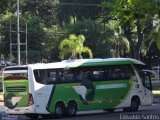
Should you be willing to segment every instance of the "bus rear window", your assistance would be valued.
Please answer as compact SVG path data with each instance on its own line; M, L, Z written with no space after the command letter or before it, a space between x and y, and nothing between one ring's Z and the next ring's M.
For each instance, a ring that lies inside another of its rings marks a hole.
M28 77L27 73L8 73L4 74L4 81L7 80L27 80L27 75Z

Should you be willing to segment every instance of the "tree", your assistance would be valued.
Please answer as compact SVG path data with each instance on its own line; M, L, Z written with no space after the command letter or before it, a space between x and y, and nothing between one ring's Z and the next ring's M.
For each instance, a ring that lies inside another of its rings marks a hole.
M100 8L100 3L104 0L86 0L88 1L84 0L59 0L59 5L57 13L57 17L60 24L64 23L68 23L67 24L71 21L71 19L75 22L79 20L85 19L89 19L94 20L99 17L99 13L103 12L102 11L101 6Z
M112 55L111 57L125 57L123 56L128 57L126 56L130 51L130 46L128 41L124 35L120 26L119 25L119 21L114 20L110 20L107 25L114 33L110 38L110 44L111 44L113 49L110 50L112 51L110 51Z
M9 39L10 41L9 34L9 26L11 19L15 18L14 17L12 13L9 12L5 12L7 13L3 15L0 22L1 22L0 27L0 48L1 46L0 52L3 57L6 58L8 57L10 48L9 49L10 45L9 47L10 42Z
M8 6L8 0L7 1L5 0L1 0L0 3L0 13L3 13L6 9Z
M52 25L53 23L55 24L57 13L58 12L57 9L58 0L34 0L35 1L31 0L24 0L24 4L22 6L22 14L30 13L31 14L34 16L36 16L43 20L44 24L48 26Z
M41 60L43 56L41 51L43 51L42 48L43 48L42 44L44 40L44 31L43 29L44 25L41 19L38 18L40 17L33 16L29 13L24 16L26 17L20 16L20 31L25 30L24 28L22 29L22 25L25 25L26 21L28 24L28 37L27 35L28 41L28 57L29 63L37 62L41 61ZM1 44L0 42L1 50L1 55L2 53L6 60L10 52L10 21L12 24L12 32L13 30L15 31L17 30L16 23L16 17L10 12L6 12L3 16L0 22L1 22L0 28ZM11 36L12 42L17 43L17 35L14 31ZM25 35L24 33L20 32L20 39L21 43L24 41ZM17 52L16 54L17 49L16 46L13 46L14 56L15 57L17 56ZM22 55L21 60L23 60L23 52L21 52ZM22 46L21 47L22 49Z
M149 47L144 45L146 45L144 40L148 40L148 37L147 37L152 30L152 24L155 13L160 9L156 6L155 2L152 2L152 0L114 0L114 2L109 2L109 0L104 2L103 1L102 6L105 8L110 8L110 17L113 19L118 20L120 24L119 24L123 30L125 36L129 42L130 43L131 53L131 57L136 58L134 59L139 59L141 50L143 49L147 49Z
M154 22L154 31L152 31L152 36L150 36L154 39L152 40L156 40L156 44L159 50L160 48L160 12L158 16L158 14L155 15Z
M73 33L78 34L82 34L84 35L86 39L85 44L87 46L91 49L92 49L92 53L93 53L95 58L103 58L110 57L111 41L112 41L111 37L114 36L113 30L110 29L107 24L104 23L99 20L92 20L84 19L82 20L77 22L73 24L70 24L67 26L68 34L72 34Z
M61 41L59 45L59 49L61 50L60 55L61 59L63 59L66 53L67 55L70 54L72 55L68 58L78 59L77 58L77 57L81 59L82 59L82 53L87 53L91 59L93 56L91 51L92 50L87 47L85 47L83 46L85 39L86 38L82 35L75 36L77 35L74 34L70 34L69 37Z
M43 56L51 62L52 61L58 61L59 59L58 46L61 40L66 37L66 29L61 29L63 28L58 25L52 25L51 27L47 27L43 28L45 33L44 35L43 48L43 52L45 56Z

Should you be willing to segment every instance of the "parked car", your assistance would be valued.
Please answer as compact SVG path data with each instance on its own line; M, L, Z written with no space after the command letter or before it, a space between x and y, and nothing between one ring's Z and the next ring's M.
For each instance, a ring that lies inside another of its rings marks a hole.
M4 60L0 60L0 67L5 67L6 65L5 61Z

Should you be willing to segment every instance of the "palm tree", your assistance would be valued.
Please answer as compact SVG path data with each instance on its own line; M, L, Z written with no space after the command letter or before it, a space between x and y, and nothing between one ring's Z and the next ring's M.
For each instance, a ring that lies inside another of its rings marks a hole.
M124 49L128 54L130 51L130 44L126 37L124 35L120 26L118 25L120 24L118 20L114 21L116 20L112 20L108 22L107 26L112 30L113 30L114 34L115 35L111 37L110 40L111 44L115 47L112 49L112 57L122 57L121 54L123 51L124 53Z
M69 59L70 58L76 59L78 58L82 59L83 57L82 58L82 53L87 53L89 56L89 58L93 58L93 55L91 49L87 47L84 47L83 45L85 41L85 39L84 35L80 35L76 36L75 34L70 34L69 37L61 41L59 45L60 53L60 58L63 59L64 59L65 54L66 55L70 55Z

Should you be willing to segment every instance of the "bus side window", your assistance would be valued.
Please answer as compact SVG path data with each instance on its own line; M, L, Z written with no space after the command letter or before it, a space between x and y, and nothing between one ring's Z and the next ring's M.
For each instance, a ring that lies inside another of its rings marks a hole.
M50 71L48 71L48 79L47 84L59 83L58 82L59 79L57 78L59 78L58 71L54 70Z
M121 79L130 80L131 78L134 74L131 66L127 65L126 65L122 67L121 74Z
M39 82L40 81L39 74L38 70L34 70L33 73L34 71L34 75L36 82Z
M93 79L93 71L89 70L85 71L83 71L82 75L82 79L81 84L86 86L88 88L93 88L93 82L92 84L93 80L92 77Z
M63 83L67 83L75 81L74 80L74 75L72 70L62 70L61 76L60 77L60 81Z
M101 81L105 80L105 72L103 67L95 67L93 70L93 74L92 72L93 76L92 74L92 80L95 81Z
M106 69L106 73L105 71L106 75L106 79L109 80L129 80L133 74L133 71L131 66L129 65L115 65L117 66L113 65L115 66L108 66Z
M106 75L107 80L117 80L121 79L120 76L121 68L120 70L119 66L110 66L106 68L106 71L107 75L106 73L107 77Z
M76 82L80 82L82 79L82 72L79 70L75 70L74 73L74 78Z
M43 84L46 84L45 75L45 71L43 70L34 70L34 74L36 82Z

